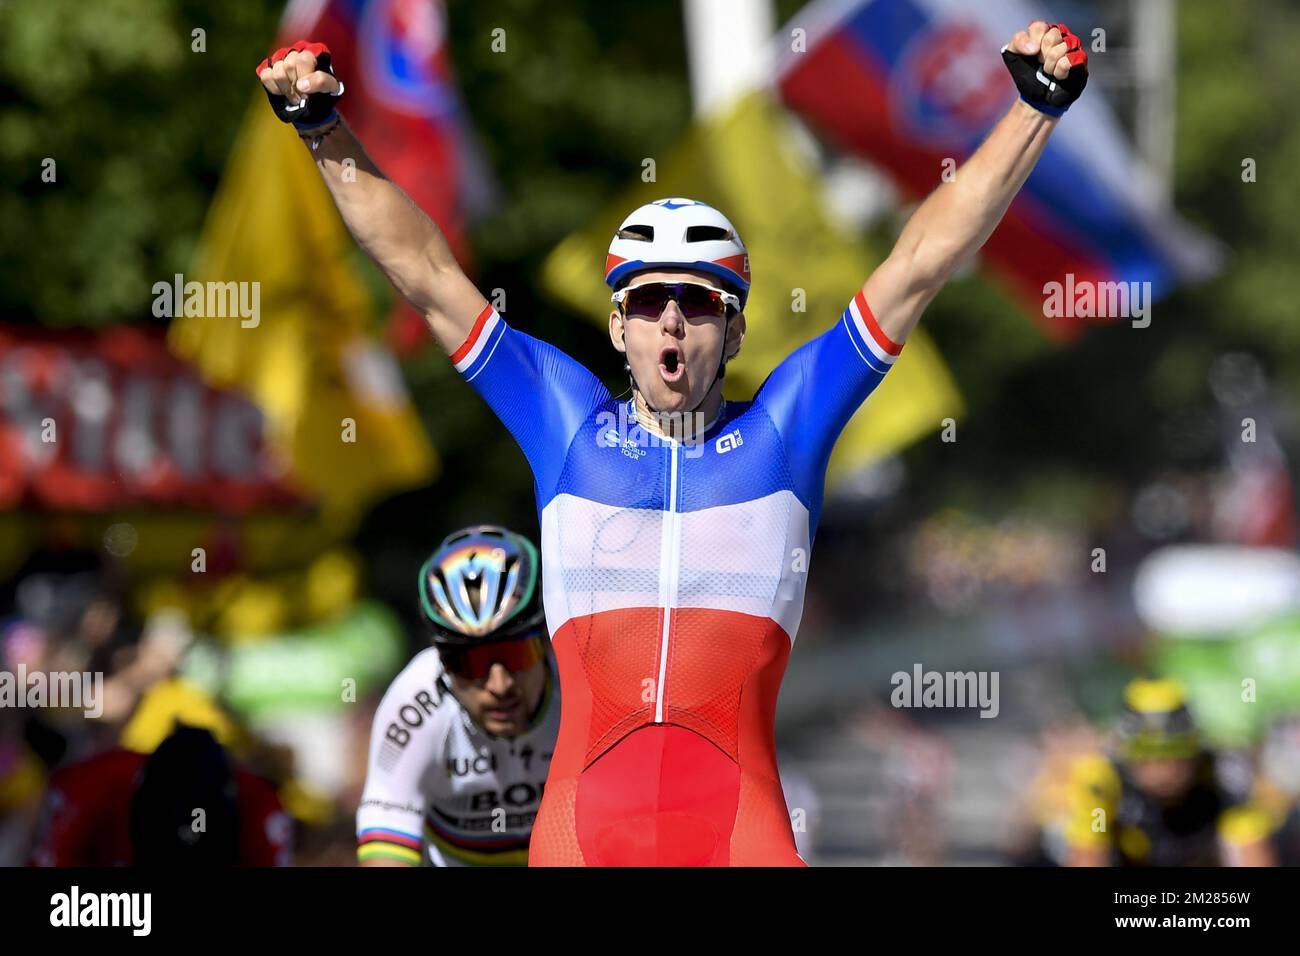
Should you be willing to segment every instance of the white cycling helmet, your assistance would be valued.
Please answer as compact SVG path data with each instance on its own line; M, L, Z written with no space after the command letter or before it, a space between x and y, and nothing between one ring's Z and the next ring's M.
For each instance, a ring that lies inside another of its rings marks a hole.
M717 210L705 203L683 198L659 199L636 209L623 221L610 244L606 264L606 284L615 289L633 273L656 268L688 268L707 272L735 290L743 309L750 286L749 258L745 247L732 223Z

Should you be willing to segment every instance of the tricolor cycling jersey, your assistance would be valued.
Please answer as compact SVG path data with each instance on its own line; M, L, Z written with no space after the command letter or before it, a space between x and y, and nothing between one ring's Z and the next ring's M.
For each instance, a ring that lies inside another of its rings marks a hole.
M521 865L528 863L528 843L551 761L559 725L559 702L552 660L547 659L548 675L543 698L527 732L515 738L494 737L473 721L449 689L437 650L430 647L418 654L392 682L374 717L365 787L357 812L358 858L363 861L378 855L418 865L425 857L436 866Z
M630 402L618 402L591 372L557 349L509 326L488 306L451 360L512 433L532 468L540 523L544 604L565 697L557 746L531 845L531 865L800 865L775 760L774 721L778 690L802 612L810 547L817 525L828 460L840 431L892 365L902 346L886 338L859 292L836 325L794 352L769 376L751 402L729 403L699 442L683 445L640 428Z

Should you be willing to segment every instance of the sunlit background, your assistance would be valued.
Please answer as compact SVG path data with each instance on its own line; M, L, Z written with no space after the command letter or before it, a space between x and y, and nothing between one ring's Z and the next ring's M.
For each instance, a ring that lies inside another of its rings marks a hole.
M1028 188L982 256L937 298L891 376L849 426L833 460L801 627L781 697L777 744L804 857L817 864L1043 862L1068 760L1105 747L1125 682L1139 673L1179 677L1227 785L1249 794L1274 764L1300 766L1300 741L1284 720L1300 713L1300 580L1294 483L1300 389L1300 127L1286 116L1300 89L1291 54L1300 43L1300 9L1281 0L1015 3L859 2L641 3L435 0L238 3L10 0L0 17L0 670L105 672L105 714L0 706L0 864L26 862L50 773L109 746L152 749L177 715L218 725L241 760L274 781L295 822L299 864L349 864L372 709L390 679L423 643L414 585L419 564L450 530L496 522L537 537L531 475L520 451L346 234L299 143L268 111L252 69L281 39L327 38L350 92L343 109L378 163L443 225L468 272L512 324L563 347L620 392L628 386L604 329L603 245L625 211L648 199L686 194L719 205L749 243L754 277L746 351L728 375L728 396L747 399L780 357L834 321L952 157L960 163L1015 96L997 51L1032 16L1067 22L1090 48L1090 83ZM915 669L997 672L999 712L891 707L892 675ZM257 321L159 315L157 286L196 279L261 283ZM1044 286L1070 272L1091 280L1150 283L1147 316L1053 316ZM1283 820L1300 793L1273 779ZM961 48L958 57L935 57L940 32Z

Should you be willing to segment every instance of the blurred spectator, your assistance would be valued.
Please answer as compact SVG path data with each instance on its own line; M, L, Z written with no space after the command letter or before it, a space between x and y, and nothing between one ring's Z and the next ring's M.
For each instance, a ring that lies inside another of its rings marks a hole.
M908 865L935 865L942 862L946 848L945 806L954 766L951 748L941 735L923 728L900 710L876 703L857 726L860 736L869 747L880 752L882 760L884 818L883 831L891 835L898 858Z
M1253 794L1255 801L1267 810L1275 825L1274 842L1280 865L1300 867L1300 714L1289 716L1277 721L1269 731L1260 750L1259 771Z
M1214 753L1204 748L1179 683L1169 679L1140 679L1130 682L1124 690L1125 710L1115 726L1114 757L1093 753L1074 760L1066 771L1068 791L1066 817L1058 823L1064 835L1069 866L1170 866L1273 865L1277 860L1269 839L1274 825L1260 806L1228 791L1216 773Z
M291 824L270 783L231 762L230 757L210 731L180 724L150 755L116 748L56 771L45 799L40 830L32 855L34 866L136 866L205 867L290 865Z
M1056 719L1042 730L1031 761L1037 766L1028 775L1030 782L1021 799L1013 805L1011 814L1010 857L1013 863L1029 866L1066 865L1069 853L1064 824L1068 818L1071 793L1071 768L1087 756L1097 753L1101 744L1101 734L1080 716Z

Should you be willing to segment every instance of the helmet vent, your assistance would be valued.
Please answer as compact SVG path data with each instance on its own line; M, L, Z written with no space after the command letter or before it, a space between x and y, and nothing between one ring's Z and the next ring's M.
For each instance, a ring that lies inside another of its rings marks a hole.
M483 612L483 580L480 578L465 581L466 590L470 605L481 613Z
M654 240L654 229L653 225L635 224L620 229L617 234L617 238L651 242Z
M686 242L718 241L716 240L726 241L735 238L733 231L714 225L695 225L687 227L686 234Z

